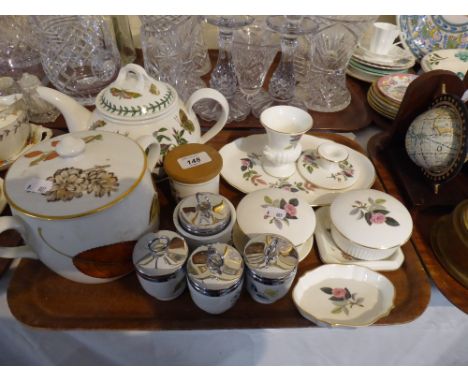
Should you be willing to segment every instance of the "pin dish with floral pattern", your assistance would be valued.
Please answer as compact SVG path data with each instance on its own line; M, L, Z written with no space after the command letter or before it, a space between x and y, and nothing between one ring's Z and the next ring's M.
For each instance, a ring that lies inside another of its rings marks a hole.
M347 265L332 264L321 266L304 274L298 281L292 292L294 304L302 316L319 326L338 326L357 327L368 326L389 314L394 307L395 289L391 281L382 275L365 267L354 265Z

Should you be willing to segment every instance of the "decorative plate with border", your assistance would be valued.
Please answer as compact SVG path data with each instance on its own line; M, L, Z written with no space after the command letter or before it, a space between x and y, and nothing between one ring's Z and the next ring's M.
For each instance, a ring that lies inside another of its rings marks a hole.
M400 29L400 38L403 43L413 54L418 60L422 59L428 53L442 49L468 49L468 16L459 15L455 16L445 16L437 15L433 16L423 15L406 15L404 16L397 16L397 24Z
M220 153L223 159L223 167L221 174L225 181L238 190L244 193L248 193L265 188L280 188L296 193L306 200L312 206L330 205L336 196L351 189L368 189L375 183L375 169L370 160L364 155L348 147L350 158L359 168L359 177L351 187L343 190L332 190L317 187L305 179L297 172L288 178L276 178L269 175L264 171L261 162L263 148L267 142L266 134L257 134L237 139L221 148ZM301 137L301 143L303 151L315 149L322 143L331 141L306 134Z
M393 74L379 78L376 85L379 91L386 97L401 104L406 90L411 82L419 76L412 74Z
M335 244L330 231L331 224L330 213L330 209L327 205L316 210L316 227L314 233L318 248L319 256L323 263L328 264L357 265L361 265L376 271L389 271L398 270L404 261L404 255L400 247L394 254L389 257L381 260L361 260L353 257L345 253Z
M298 281L292 293L294 304L302 316L320 326L341 326L356 327L369 326L381 318L387 316L394 307L395 291L394 286L388 278L368 268L355 265L328 264L319 267L304 274Z
M455 73L462 81L464 77L468 70L468 49L445 49L430 53L425 55L421 61L421 65L422 69L426 72L438 69L442 69L451 71Z

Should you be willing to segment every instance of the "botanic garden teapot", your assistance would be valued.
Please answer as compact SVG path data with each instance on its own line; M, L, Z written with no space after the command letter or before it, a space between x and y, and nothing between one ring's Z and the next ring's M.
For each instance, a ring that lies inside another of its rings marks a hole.
M216 135L225 125L229 112L229 106L224 96L216 90L207 88L197 90L188 98L186 105L179 98L174 88L168 84L152 79L141 66L134 64L129 64L122 68L116 80L97 95L95 109L92 113L70 97L50 88L39 87L38 92L41 97L55 106L62 112L70 132L89 130L100 130L120 133L133 139L137 139L142 136L153 135L161 145L161 159L168 150L185 143L205 143ZM206 98L215 100L220 103L222 111L219 120L202 136L197 118L192 108L193 104L202 99Z

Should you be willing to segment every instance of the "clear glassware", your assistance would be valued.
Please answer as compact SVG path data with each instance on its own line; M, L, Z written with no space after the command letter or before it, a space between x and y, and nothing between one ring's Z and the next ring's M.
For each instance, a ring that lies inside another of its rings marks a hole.
M196 45L193 38L193 31L199 19L195 16L139 16L142 22L141 31L141 39L145 69L150 75L156 79L170 84L174 86L180 98L185 101L195 90L206 87L205 83L201 80L199 71L197 72L194 57L196 53Z
M40 54L38 48L38 43L33 32L28 16L0 16L0 76L8 76L18 80L24 72L35 75L45 84L47 79L42 67Z
M60 91L72 97L83 105L94 105L97 94L114 80L118 74L120 67L120 58L112 28L106 22L102 16L33 16L32 18L40 35L40 51L42 65L47 76L53 85Z
M300 91L308 109L323 112L336 112L344 109L351 103L351 94L347 88L345 71L354 49L360 38L363 34L377 18L376 16L316 16L312 19L317 25L317 31L307 36L311 45L309 72L307 81L302 84Z
M240 91L244 94L249 105L256 103L256 98L261 92L266 93L262 88L267 73L279 48L279 44L273 33L260 25L256 24L252 24L234 32L234 36L232 48L232 57ZM257 118L260 116L254 114Z
M111 16L114 32L116 39L117 46L120 54L122 66L135 61L136 57L136 52L129 22L128 16L120 15L122 16Z
M202 26L204 21L202 17L196 17L195 20L196 22L193 23L193 28L192 35L195 36L195 41L193 58L195 69L200 75L204 75L209 73L212 67L210 58L208 52L208 50L203 32L203 28Z
M230 110L228 122L234 120L239 121L244 119L250 114L250 106L243 95L239 90L231 53L234 30L241 28L252 23L255 19L250 16L225 16L217 15L215 16L206 16L206 21L211 24L219 27L218 50L218 60L211 74L210 81L210 87L219 91L225 96L229 103ZM216 103L211 101L201 101L196 104L194 108L201 118L208 120L217 120L221 110L220 106Z

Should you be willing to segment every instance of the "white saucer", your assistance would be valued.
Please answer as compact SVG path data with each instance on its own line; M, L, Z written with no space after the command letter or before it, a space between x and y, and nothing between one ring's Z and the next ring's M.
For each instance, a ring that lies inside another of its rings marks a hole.
M333 239L330 232L331 221L330 218L330 208L326 206L315 211L316 215L316 227L314 233L318 248L319 256L323 263L328 264L361 265L376 271L392 271L400 268L404 261L404 254L400 248L388 258L374 261L357 259L345 253L338 248Z
M459 78L463 80L465 74L468 70L468 51L465 49L443 49L432 52L424 56L421 61L421 67L425 73L427 72L438 69L448 70L454 72Z
M46 139L52 137L53 133L51 129L44 127L40 125L31 124L31 135L28 142L25 147L11 158L7 160L0 161L0 171L8 169L14 161L33 146Z
M336 171L332 171L321 166L319 161L320 157L317 150L307 150L302 153L297 162L297 168L300 174L308 181L322 188L339 190L347 188L353 185L359 177L359 168L353 165L354 161L354 155L352 155L345 161L339 162L339 169L336 165Z
M281 179L270 176L263 169L261 163L262 151L267 141L266 134L259 134L237 139L224 146L219 151L223 159L222 177L232 186L243 193L249 193L259 189L274 187L284 189L297 193L306 200L312 206L321 206L331 204L336 196L351 189L369 189L375 182L375 170L371 161L364 155L350 148L347 148L355 166L359 168L359 177L352 186L344 190L332 190L317 187L305 179L297 172L288 178ZM322 143L331 141L326 139L305 134L300 140L303 150L315 149Z
M0 178L0 213L2 213L7 203L4 193L3 187L4 183L3 178Z

